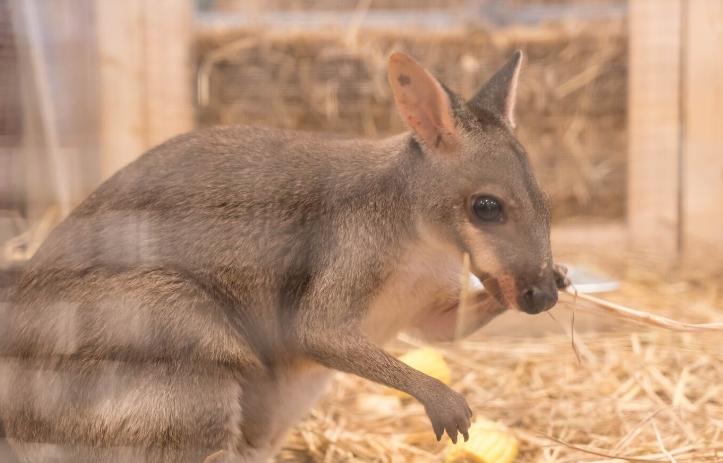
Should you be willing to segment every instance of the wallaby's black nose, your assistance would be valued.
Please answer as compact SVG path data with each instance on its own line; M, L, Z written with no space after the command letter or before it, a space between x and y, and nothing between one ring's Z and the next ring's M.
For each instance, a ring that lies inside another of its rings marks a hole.
M521 309L525 312L531 314L537 314L552 307L556 304L558 297L557 290L554 286L550 288L542 289L537 286L532 286L522 292L519 298L519 304Z

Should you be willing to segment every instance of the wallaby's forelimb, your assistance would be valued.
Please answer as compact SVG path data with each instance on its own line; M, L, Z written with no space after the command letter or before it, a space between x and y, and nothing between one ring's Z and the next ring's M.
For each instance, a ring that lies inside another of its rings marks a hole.
M472 413L463 396L455 392L438 380L408 366L368 340L358 330L330 331L309 329L303 332L300 341L305 354L323 365L333 369L344 371L407 393L422 403L432 423L438 441L445 431L455 443L459 431L467 440Z

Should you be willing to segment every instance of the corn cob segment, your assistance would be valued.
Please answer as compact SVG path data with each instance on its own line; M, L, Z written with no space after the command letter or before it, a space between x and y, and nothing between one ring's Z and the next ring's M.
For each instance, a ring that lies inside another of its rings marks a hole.
M503 425L483 419L478 419L471 426L469 432L470 437L467 442L461 441L455 445L451 443L445 463L512 463L517 456L519 443L515 437L509 433Z

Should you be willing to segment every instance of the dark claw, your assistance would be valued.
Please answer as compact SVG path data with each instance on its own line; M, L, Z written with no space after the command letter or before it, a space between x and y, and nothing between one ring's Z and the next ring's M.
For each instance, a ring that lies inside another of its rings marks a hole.
M444 433L444 428L439 426L435 424L434 426L433 424L435 434L437 441L440 441Z
M437 389L432 389L430 396L432 398L425 404L425 408L432 423L433 429L438 442L442 437L446 433L454 444L458 442L458 434L462 434L467 441L467 434L470 424L471 410L464 397L453 391L447 386L439 382L432 382L433 387Z

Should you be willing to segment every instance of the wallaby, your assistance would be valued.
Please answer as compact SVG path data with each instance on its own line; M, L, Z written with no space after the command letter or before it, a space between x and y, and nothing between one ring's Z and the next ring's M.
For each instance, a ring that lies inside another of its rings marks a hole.
M553 307L564 274L553 263L549 243L550 213L524 150L513 134L515 92L522 56L519 51L468 101L462 100L405 53L393 53L389 60L389 80L397 109L412 131L378 141L325 139L301 132L238 126L206 129L182 135L150 150L102 184L55 229L28 264L0 315L0 420L18 459L24 462L144 461L201 462L211 453L220 462L263 462L278 450L289 427L308 411L335 369L409 393L423 404L438 440L446 430L453 441L467 435L472 413L463 397L444 384L398 361L380 346L403 329L431 340L450 340L469 334L509 307L534 314ZM469 255L471 272L480 282L462 324L459 320L460 277L464 252Z

